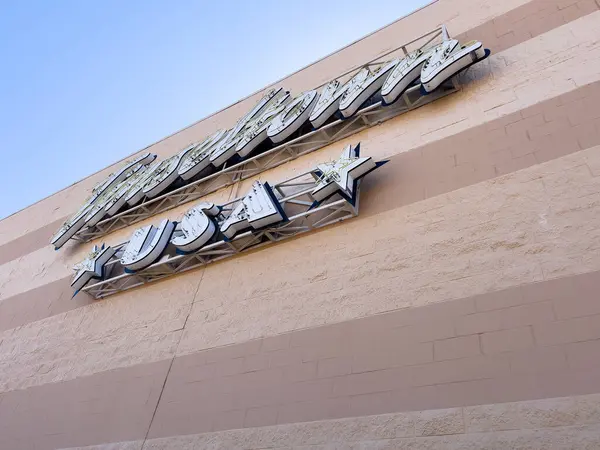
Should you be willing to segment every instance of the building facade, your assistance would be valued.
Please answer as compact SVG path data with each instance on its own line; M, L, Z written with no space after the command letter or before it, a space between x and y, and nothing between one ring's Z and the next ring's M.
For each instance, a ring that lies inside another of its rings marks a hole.
M247 178L208 193L201 199L223 205L245 193L257 179L275 184L337 157L346 145L360 142L362 155L389 162L362 180L358 217L99 299L82 292L73 297L73 269L94 245L123 243L138 227L178 218L195 203L188 202L80 244L71 240L57 252L49 243L57 228L79 208L94 186L123 165L118 163L0 221L0 449L108 448L122 450L200 448L251 449L409 448L414 449L483 448L600 449L600 37L600 2L593 0L439 0L276 83L297 94L349 72L444 24L451 35L463 42L478 39L492 55L456 77L457 91ZM164 160L220 128L230 128L263 96L263 90L144 149Z

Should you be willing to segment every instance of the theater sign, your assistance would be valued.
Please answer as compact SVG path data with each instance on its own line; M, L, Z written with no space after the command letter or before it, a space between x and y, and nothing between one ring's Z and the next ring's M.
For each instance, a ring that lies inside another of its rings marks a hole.
M87 201L52 237L51 243L57 250L71 239L86 242L189 202L200 200L207 194L318 149L379 123L456 91L459 87L456 75L490 54L477 40L464 44L450 37L443 26L391 51L388 55L328 82L316 89L293 95L281 87L269 89L252 109L230 129L217 131L166 159L158 161L151 153L141 154L95 187ZM358 180L379 165L369 158L360 155L358 147L348 147L337 161L322 164L305 174L306 179L285 181L277 184L255 182L246 196L224 206L201 202L189 209L180 221L163 220L160 224L138 228L128 242L117 247L94 248L86 260L77 266L73 287L85 291L98 298L213 261L235 253L356 215L358 210ZM99 278L103 281L90 284L90 280Z
M71 285L77 293L81 289L97 299L179 273L252 249L279 241L353 217L358 214L360 185L362 178L386 162L376 162L370 157L361 155L360 144L345 147L337 160L320 164L306 172L272 185L267 182L255 181L246 195L223 205L201 202L193 206L177 221L166 219L155 225L144 226L134 231L128 241L115 246L96 246L85 259L74 267L75 274Z

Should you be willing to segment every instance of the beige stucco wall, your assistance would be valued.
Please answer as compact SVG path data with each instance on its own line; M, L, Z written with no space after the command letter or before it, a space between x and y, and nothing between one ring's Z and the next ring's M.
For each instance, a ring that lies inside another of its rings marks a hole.
M157 450L211 448L246 449L262 449L267 442L275 450L322 450L334 448L371 449L426 449L430 450L465 449L550 448L581 450L597 448L600 444L600 428L598 424L598 394L566 398L557 398L533 401L395 414L267 427L249 430L237 430L149 440L116 443L111 446L80 447L79 450L139 450L143 448Z
M247 448L477 448L537 448L546 443L557 448L595 448L599 444L598 347L600 312L593 292L600 283L600 8L596 0L441 0L277 83L295 92L318 85L444 22L452 34L501 33L502 49L461 76L461 91L258 175L258 179L276 182L338 155L345 144L360 142L365 155L391 161L368 177L362 187L360 215L350 221L95 302L80 298L68 301L70 269L94 243L116 244L126 240L136 227L168 217L177 220L190 205L185 205L82 246L68 244L57 253L48 245L24 250L0 265L0 448L58 448L114 443L101 448L233 448L247 442ZM18 241L73 211L90 190L113 166L0 221L0 246ZM163 158L219 127L231 125L261 94L255 94L149 147ZM206 199L221 203L245 193L253 179L211 193ZM403 370L445 375L429 384L402 379ZM336 337L339 329L361 338L351 346ZM61 309L51 309L56 289L61 293ZM426 337L414 331L420 327L438 332ZM363 343L373 355L354 354ZM390 384L390 393L375 389L382 384Z

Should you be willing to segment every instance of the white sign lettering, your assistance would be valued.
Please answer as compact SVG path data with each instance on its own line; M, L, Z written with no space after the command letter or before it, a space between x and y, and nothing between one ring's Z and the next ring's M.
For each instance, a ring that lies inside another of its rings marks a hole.
M75 274L73 281L71 282L71 286L76 292L88 283L93 278L102 278L104 266L115 254L116 250L110 247L105 247L103 244L102 247L95 246L90 254L80 263L74 266Z
M209 159L214 167L219 167L226 163L231 158L236 155L236 148L248 129L252 128L256 122L260 120L263 115L273 107L279 104L289 98L289 93L282 88L277 89L271 89L247 115L240 119L234 128L230 130L220 146L214 149Z
M354 203L355 185L357 180L376 168L376 163L369 157L360 157L360 144L353 148L349 145L344 149L340 157L336 161L320 164L316 167L320 170L320 175L317 186L313 191L313 197L320 202L338 192L352 203Z
M220 208L212 203L207 202L203 202L192 208L185 213L180 223L176 228L171 239L171 243L177 247L178 251L184 253L188 253L196 250L202 247L215 235L217 228L213 219L220 213Z
M78 231L85 225L91 209L95 207L97 202L100 203L106 201L106 197L108 192L120 183L136 174L145 166L153 161L157 155L146 153L128 163L118 171L112 174L105 180L94 188L92 194L86 201L79 210L71 219L67 220L52 238L51 243L57 249L61 247Z
M174 223L164 218L158 227L151 225L137 229L133 234L121 257L121 261L126 271L136 271L144 268L150 265L158 259L165 249L168 244L175 225Z
M279 99L271 106L255 121L246 130L240 141L238 143L235 150L239 156L244 157L248 156L256 147L267 139L267 130L272 120L284 110L291 100L291 96L287 94Z
M221 232L229 239L233 238L237 233L250 227L257 229L285 220L277 199L268 184L257 181L253 183L251 191L246 195L241 203L237 206L226 220L221 225Z
M355 114L362 104L374 95L382 86L386 78L394 68L398 64L399 60L395 59L382 67L373 73L369 71L367 76L361 81L355 83L348 88L341 97L339 107L340 113L346 118L350 117Z
M191 152L183 158L178 171L180 177L184 180L188 180L196 175L210 166L210 156L215 147L219 145L226 136L226 130L219 130L212 135L208 137L203 141L198 144L196 144Z
M409 88L418 84L423 95L431 93L456 74L490 55L480 42L474 41L464 45L449 37L446 27L436 30L442 41L434 44L431 38L426 44L410 53L403 46L406 56L385 62L370 64L359 69L343 83L338 80L329 81L318 93L313 90L300 94L294 100L284 88L269 89L258 103L229 130L220 130L200 142L188 146L178 154L149 166L155 155L146 154L128 164L99 185L77 213L58 230L51 242L58 249L85 227L99 229L101 233L112 228L101 228L99 223L103 218L117 214L127 205L132 208L142 202L146 203L170 190L190 183L199 174L206 178L223 171L228 167L296 137L311 131L307 123L318 129L334 122L334 116L350 118L363 108L377 103L377 108L392 104ZM362 165L354 160L349 170L340 159L328 169L328 176L348 177L348 180L333 181L320 187L316 196L327 195L336 185L347 196L352 197L352 186L346 183L362 170Z
M386 79L382 87L381 92L383 100L389 105L396 101L413 82L419 78L422 67L427 60L431 55L431 50L424 51L419 49L407 55L407 56L400 61Z
M322 126L338 111L341 99L344 94L354 86L363 83L367 78L370 72L367 68L362 68L352 77L345 84L340 87L340 82L335 80L327 84L322 90L318 101L309 118L313 127L318 128Z
M489 55L489 50L484 49L481 42L475 41L471 41L462 47L457 39L450 39L446 27L442 27L443 42L434 48L429 58L423 66L421 74L421 81L423 93L430 93L438 87L446 80L458 72L483 59Z
M305 123L313 109L316 103L318 96L316 91L309 91L299 96L290 103L278 116L273 119L268 128L267 133L270 140L274 143L278 143L283 141L289 137Z
M108 292L115 293L115 285L110 283L124 283L125 289L131 286L122 275L143 271L145 280L164 276L191 268L203 263L229 256L267 241L274 241L357 215L356 197L358 193L359 179L385 162L376 163L369 157L360 157L360 144L355 147L347 146L338 160L318 165L315 169L278 184L273 188L266 182L255 181L247 195L222 206L203 201L187 211L178 225L164 218L158 227L150 225L135 230L129 241L112 249L97 248L81 263L76 266L76 276L72 284L77 289L83 288L92 277L103 277L103 268L110 260L112 281L106 286ZM188 260L180 258L190 256Z

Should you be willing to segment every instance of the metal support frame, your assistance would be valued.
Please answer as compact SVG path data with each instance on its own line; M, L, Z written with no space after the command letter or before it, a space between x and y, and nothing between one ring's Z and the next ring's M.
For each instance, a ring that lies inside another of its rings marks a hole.
M94 226L80 230L71 238L77 241L87 242L197 199L223 188L295 159L303 155L319 149L380 123L458 91L460 87L457 75L444 83L433 93L426 95L420 94L420 85L413 85L392 105L383 105L381 101L365 106L349 119L337 120L260 154L229 167L225 166L219 171L179 188L144 202L99 222ZM370 61L361 67L379 67L389 55L396 53L407 54L409 50L427 47L443 33L439 27L407 43L403 44ZM345 78L358 69L354 68L340 75L336 79Z
M126 242L113 247L118 251L105 266L104 271L105 279L101 281L93 280L80 290L96 299L100 299L145 284L206 265L235 255L280 241L357 216L359 208L360 180L357 185L356 200L354 205L337 195L317 207L313 207L315 200L311 194L317 184L319 177L316 169L271 186L288 218L288 221L261 229L243 232L231 240L222 239L205 246L197 251L189 254L177 255L171 245L159 260L145 269L135 273L125 273L120 261ZM243 196L223 205L223 211L231 211L242 201ZM220 223L226 218L222 213L217 219Z
M318 129L249 159L229 167L182 187L145 202L104 220L92 227L80 231L72 238L81 242L86 242L100 237L181 205L198 199L221 188L226 187L280 165L390 119L394 117L443 97L458 90L458 85L454 79L438 88L434 93L424 96L419 93L419 86L412 87L403 94L402 99L389 106L382 106L380 101L364 108L357 115L345 120L338 120Z

